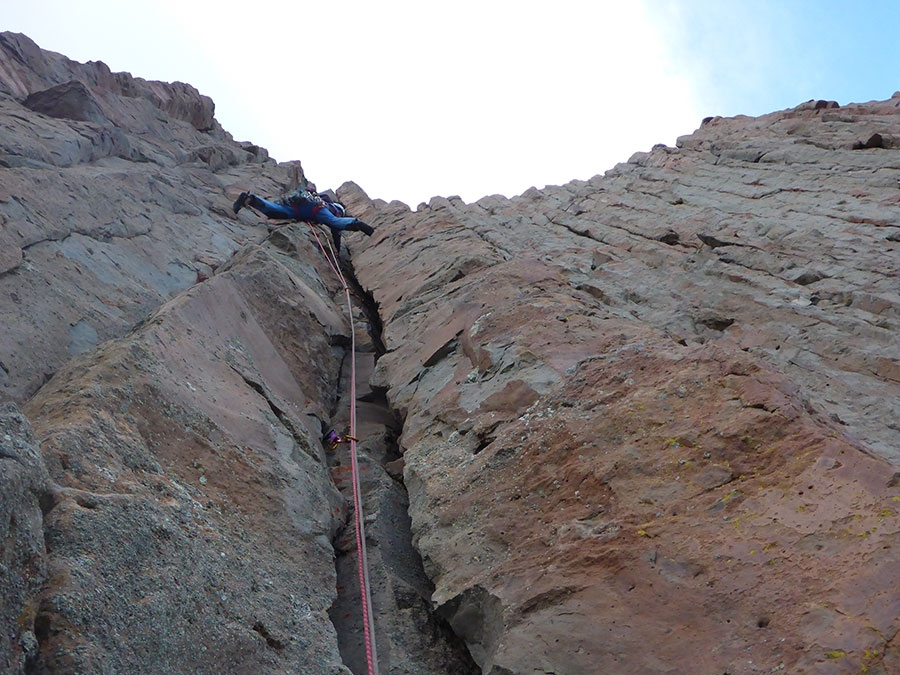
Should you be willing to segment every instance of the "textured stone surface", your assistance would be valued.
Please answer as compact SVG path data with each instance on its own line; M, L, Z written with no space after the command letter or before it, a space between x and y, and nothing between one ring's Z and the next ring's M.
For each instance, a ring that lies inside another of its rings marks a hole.
M99 106L88 88L80 82L75 81L62 84L43 91L30 94L23 103L27 107L32 110L52 117L104 124L108 122L100 110Z
M44 521L53 582L44 592L37 621L44 631L39 666L51 672L231 672L242 669L255 672L343 672L328 612L335 589L331 539L339 525L344 502L328 478L319 438L329 396L323 390L336 375L339 359L327 338L340 329L341 317L323 305L302 281L306 272L271 248L251 247L214 277L164 306L137 331L72 362L26 404L57 490ZM288 285L296 289L292 298L281 293ZM300 343L288 335L310 335Z
M20 401L33 393L70 355L82 351L86 334L92 344L123 334L157 306L210 272L210 263L222 264L247 241L260 241L266 230L230 213L229 201L253 177L260 190L274 190L290 176L290 167L276 167L259 148L249 152L214 123L212 102L187 85L146 82L123 74L113 74L101 63L79 64L40 49L25 37L5 32L0 35L0 271L0 322L9 329L0 332L0 396ZM46 114L33 113L26 104Z
M24 673L32 667L38 656L38 642L34 632L39 593L46 580L46 559L42 525L41 498L50 490L47 471L27 420L15 404L7 403L0 408L0 519L0 584L3 590L0 606L0 622L4 629L0 635L0 663L5 673L16 674Z
M889 672L898 659L897 591L888 580L896 558L900 486L892 479L898 460L898 251L900 155L886 143L870 143L873 134L896 135L899 99L862 105L808 104L760 118L711 119L672 148L659 146L589 181L467 204L456 198L437 198L417 210L368 200L360 190L344 189L340 197L380 225L373 242L355 258L359 279L380 306L387 352L379 361L374 380L405 419L401 441L414 535L435 585L434 598L486 672L731 672Z

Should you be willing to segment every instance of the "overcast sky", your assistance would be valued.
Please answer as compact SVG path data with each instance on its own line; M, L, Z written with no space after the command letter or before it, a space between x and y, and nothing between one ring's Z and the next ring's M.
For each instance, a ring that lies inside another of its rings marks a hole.
M530 188L589 178L660 142L672 146L678 136L692 133L706 116L760 115L820 98L846 103L888 99L900 86L900 2L884 0L559 0L456 0L436 3L425 0L233 1L185 0L4 0L0 29L25 33L41 47L80 62L97 61L146 79L188 82L215 101L217 119L237 140L258 143L278 161L300 160L308 177L322 190L352 179L372 197L401 200L413 207L435 195L459 195L470 202L490 193L513 196Z

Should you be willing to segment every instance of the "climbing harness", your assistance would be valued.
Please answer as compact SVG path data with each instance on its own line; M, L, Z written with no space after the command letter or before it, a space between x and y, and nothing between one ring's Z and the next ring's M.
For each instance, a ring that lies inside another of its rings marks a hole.
M332 451L341 443L349 443L354 507L354 520L356 541L358 553L358 568L360 585L365 647L369 675L378 675L377 655L374 637L374 625L365 538L364 521L356 444L356 391L355 330L350 289L340 268L338 257L326 236L327 252L314 225L307 222L318 244L330 266L340 282L346 297L351 339L350 351L351 357L349 398L350 402L350 432L342 437L332 430L326 436L327 442L332 442Z
M296 220L307 220L301 212L301 206L307 206L312 205L312 211L307 218L314 219L318 211L325 207L325 202L320 196L306 189L297 189L279 198L277 201L293 211Z

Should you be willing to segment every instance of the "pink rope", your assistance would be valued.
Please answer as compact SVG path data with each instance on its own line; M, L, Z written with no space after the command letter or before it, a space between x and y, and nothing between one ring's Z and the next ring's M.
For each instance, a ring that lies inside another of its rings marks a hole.
M328 252L324 247L315 226L308 224L326 259L342 285L346 297L351 336L350 419L349 443L350 447L352 483L353 492L355 532L358 554L358 566L366 655L369 675L378 675L376 647L374 639L374 621L371 610L371 597L367 553L365 541L364 519L356 443L356 385L355 332L350 289L340 268L337 254L326 237Z

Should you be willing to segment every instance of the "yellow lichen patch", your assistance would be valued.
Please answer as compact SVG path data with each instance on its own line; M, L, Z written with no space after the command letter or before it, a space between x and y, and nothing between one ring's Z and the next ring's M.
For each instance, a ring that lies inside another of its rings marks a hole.
M743 494L738 490L733 490L727 494L720 499L720 503L726 503L732 499Z

